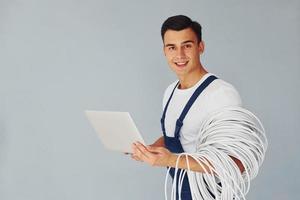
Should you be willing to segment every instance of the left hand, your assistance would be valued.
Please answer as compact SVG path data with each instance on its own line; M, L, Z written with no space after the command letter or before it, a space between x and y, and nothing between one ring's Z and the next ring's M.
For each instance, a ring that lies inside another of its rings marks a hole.
M132 157L133 159L145 162L153 166L158 166L165 167L170 165L170 162L174 154L173 154L167 149L163 147L145 146L142 143L138 142L137 142L132 144L133 153Z

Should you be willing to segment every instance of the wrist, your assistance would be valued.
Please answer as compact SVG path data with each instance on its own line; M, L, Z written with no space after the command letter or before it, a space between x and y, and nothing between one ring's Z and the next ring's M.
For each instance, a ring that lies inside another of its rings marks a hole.
M170 167L175 167L176 166L176 162L178 158L178 156L176 154L172 153L171 153L167 162L167 166Z

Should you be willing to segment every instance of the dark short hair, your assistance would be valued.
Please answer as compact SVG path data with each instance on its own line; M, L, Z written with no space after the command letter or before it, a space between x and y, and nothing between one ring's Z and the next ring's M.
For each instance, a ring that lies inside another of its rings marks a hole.
M177 16L173 16L166 19L162 25L161 30L161 35L163 42L164 40L164 36L166 31L168 30L172 30L179 31L187 28L191 28L195 33L197 37L198 41L198 43L202 41L202 29L201 25L197 22L196 21L192 21L189 17L182 15L175 15Z

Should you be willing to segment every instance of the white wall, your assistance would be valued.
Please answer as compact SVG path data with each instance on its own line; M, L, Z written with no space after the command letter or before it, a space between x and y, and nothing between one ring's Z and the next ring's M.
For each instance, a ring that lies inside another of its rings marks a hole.
M148 144L161 135L159 120L160 119L162 95L166 86L176 78L169 69L163 55L160 34L160 26L167 17L177 14L185 14L202 24L206 50L202 60L208 70L234 85L239 91L243 99L244 105L260 117L265 126L270 143L265 162L257 178L253 180L248 199L299 199L297 188L300 184L297 172L299 168L299 104L300 46L299 1L294 0L242 1L229 0L225 1L208 0L168 1L118 1L114 0L106 1L70 1L0 0L0 200L29 200L130 199L163 199L165 168L154 168L134 162L125 156L105 150L83 114L83 109L116 110L130 111Z

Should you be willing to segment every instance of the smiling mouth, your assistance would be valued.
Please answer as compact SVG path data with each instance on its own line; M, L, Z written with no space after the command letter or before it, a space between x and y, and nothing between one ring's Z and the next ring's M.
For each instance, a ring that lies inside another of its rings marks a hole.
M173 62L175 63L177 67L185 67L187 65L188 61L184 62Z

